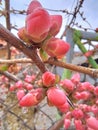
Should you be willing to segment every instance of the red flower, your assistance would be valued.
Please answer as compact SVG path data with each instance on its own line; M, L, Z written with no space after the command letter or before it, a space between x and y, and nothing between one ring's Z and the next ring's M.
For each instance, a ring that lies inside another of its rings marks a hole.
M65 55L68 51L70 47L70 45L66 42L58 38L55 38L53 37L51 38L44 43L42 48L44 49L42 50L45 50L49 56L54 57L61 58L65 56Z
M49 87L49 86L53 86L55 83L56 79L54 74L50 72L46 71L48 72L46 72L42 75L42 79L43 85Z
M67 102L65 93L61 90L59 88L53 87L51 88L49 88L47 92L47 97L50 103L51 104L57 106L57 107L63 105Z
M47 37L49 29L50 29L50 17L48 13L45 9L41 8L38 8L33 11L33 12L28 15L27 14L26 24L26 28L27 34L33 39L31 40L37 43L41 42Z

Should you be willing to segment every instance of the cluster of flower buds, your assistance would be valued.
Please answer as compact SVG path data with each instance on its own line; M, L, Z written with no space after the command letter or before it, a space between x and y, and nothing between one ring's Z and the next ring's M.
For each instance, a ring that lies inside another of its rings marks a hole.
M15 85L10 86L10 91L16 91L16 95L19 102L19 105L22 107L30 107L36 105L44 98L45 92L43 88L38 88L34 89L34 86L30 83L33 83L34 78L34 74L33 76L27 75L25 79L26 82L18 81L15 83Z
M40 45L40 46L49 56L54 57L61 58L65 56L65 55L68 51L70 47L70 45L66 42L60 39L55 37L58 33L59 32L62 25L62 16L60 15L50 15L47 10L45 10L42 6L39 1L35 0L33 0L29 5L27 11L27 15L25 23L25 26L19 29L18 34L19 38L23 40L26 43L30 45L32 44L35 45L35 44Z
M20 106L27 107L33 106L36 105L41 102L44 98L46 96L49 105L57 107L61 112L66 113L65 117L64 124L65 129L67 129L71 126L72 122L74 123L76 130L98 130L98 125L97 127L98 119L98 86L95 87L88 82L85 82L81 83L80 80L80 75L77 73L70 78L72 79L65 79L61 81L59 81L55 74L52 73L47 71L42 76L39 83L39 88L34 89L32 83L35 78L34 76L26 76L25 81L28 83L25 85L19 81L14 87L12 86L11 85L10 90L17 90L17 96ZM55 37L58 33L59 32L62 25L62 16L60 15L50 15L47 10L45 10L42 6L39 1L35 0L32 0L28 7L27 12L27 14L25 22L25 26L20 29L19 28L18 34L19 38L25 42L26 44L33 45L31 44L36 45L43 51L49 55L47 56L54 57L59 58L59 59L63 58L70 48L70 45L66 42L60 39ZM86 58L87 57L91 56L93 52L89 52L85 53ZM72 107L70 107L70 100L72 101ZM69 101L68 96L70 99Z
M77 73L73 75L71 79L65 79L60 82L60 86L66 91L66 93L70 98L70 99L74 104L74 109L68 111L66 114L64 122L64 126L67 130L71 125L74 120L74 123L76 130L97 130L98 128L98 126L95 124L98 123L98 86L94 86L90 83L89 82L85 82L81 83L80 80L80 75Z
M46 94L48 102L49 105L52 106L56 106L61 112L65 112L69 110L69 105L67 101L66 93L58 87L56 85L59 81L57 76L52 73L48 71L46 71L42 76L42 83L44 86L44 87L48 88Z
M47 102L49 106L54 106L60 111L63 113L66 113L64 121L64 125L65 129L67 129L71 127L72 122L74 123L76 130L97 130L98 128L98 126L96 125L98 121L98 86L94 87L91 83L87 82L80 82L80 75L77 73L73 75L70 79L65 79L60 81L60 79L54 74L48 71L44 72L46 73L43 73L37 88L33 87L33 84L36 76L32 75L26 75L25 78L25 82L19 81L15 83L15 85L10 87L10 90L13 91L17 90L16 91L17 98L21 107L31 107L37 105L46 97L47 97Z

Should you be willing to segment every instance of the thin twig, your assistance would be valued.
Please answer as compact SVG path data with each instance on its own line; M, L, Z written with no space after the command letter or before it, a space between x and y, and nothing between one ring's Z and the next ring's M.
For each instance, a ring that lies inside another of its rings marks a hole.
M12 59L8 60L4 59L5 60L1 59L0 60L0 64L7 64L20 63L34 63L31 59L27 58L21 58L19 59Z
M64 68L69 69L73 71L76 71L82 73L87 74L94 77L98 77L98 70L97 69L93 69L88 67L89 68L85 67L79 66L72 64L59 61L55 60L51 58L50 59L44 62L45 63L51 64L57 66ZM27 58L20 58L22 59L18 59L6 60L0 60L0 64L13 63L34 63L31 59Z
M11 30L11 27L10 22L11 24L10 19L10 11L9 13L10 7L10 0L5 0L5 9L6 13L5 17L6 21L6 26L9 31ZM8 55L8 59L12 58L11 57L11 50L10 49L11 45L7 43L7 47Z
M10 73L7 71L1 71L0 69L0 74L4 75L5 76L9 79L14 81L15 82L19 81L21 79L19 79L14 75Z

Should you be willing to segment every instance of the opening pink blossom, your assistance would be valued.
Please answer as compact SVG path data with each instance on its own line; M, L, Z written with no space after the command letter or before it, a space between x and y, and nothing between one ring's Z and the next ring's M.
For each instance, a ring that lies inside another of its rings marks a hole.
M47 37L49 29L50 29L50 17L48 13L45 9L41 8L37 8L39 9L35 9L33 12L28 15L27 14L26 23L26 28L27 34L33 39L31 40L37 43L41 42Z

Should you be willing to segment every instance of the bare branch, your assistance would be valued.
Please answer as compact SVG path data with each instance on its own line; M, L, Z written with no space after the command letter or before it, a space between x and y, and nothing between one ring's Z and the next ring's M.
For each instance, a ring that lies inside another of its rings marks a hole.
M85 67L75 65L67 63L66 63L52 59L51 57L48 61L45 61L45 63L47 63L57 66L69 69L73 71L76 71L82 73L87 74L93 77L98 77L98 70L97 69L93 69Z
M94 77L98 77L98 70L90 68L79 66L68 63L63 62L55 60L51 58L50 59L44 62L45 63L46 63L58 66L64 68L69 69L73 71L77 71L78 72L87 74ZM31 59L27 58L20 58L22 59L18 59L6 60L0 60L0 64L15 63L34 63Z
M44 63L43 63L37 54L36 47L35 46L33 47L32 45L32 48L30 48L27 46L20 40L16 37L9 31L0 24L0 37L2 38L10 44L12 45L21 51L34 61L34 62L41 71L43 74L47 69L45 67Z
M21 63L34 63L31 59L27 58L23 58L19 59L14 59L6 60L0 59L0 64L8 64Z

